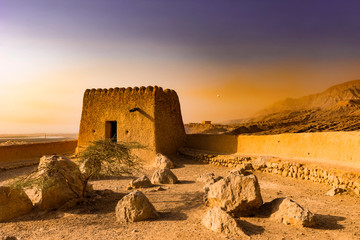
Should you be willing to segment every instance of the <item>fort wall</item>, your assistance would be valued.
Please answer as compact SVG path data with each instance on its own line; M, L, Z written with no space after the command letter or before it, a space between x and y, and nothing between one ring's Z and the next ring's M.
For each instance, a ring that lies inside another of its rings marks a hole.
M178 149L184 146L186 138L185 130L181 114L180 104L179 99L176 92L172 90L167 89L163 91L157 91L155 97L155 125L156 151L161 153L170 155L176 153Z
M237 152L245 155L264 156L274 156L284 158L296 159L302 162L306 161L345 167L356 168L360 168L360 132L320 132L316 133L294 133L274 135L265 135L259 136L247 135L239 135L238 138Z
M185 140L185 132L181 116L179 99L175 91L171 90L164 90L160 87L144 87L105 89L96 89L86 90L84 96L82 114L79 133L79 139L77 151L81 151L93 141L105 139L107 134L106 129L106 122L116 122L117 142L137 142L147 148L145 149L134 150L134 153L147 162L152 162L159 151L165 154L172 154L176 153L177 148L181 146Z
M273 156L300 162L312 162L316 163L343 167L360 169L360 132L320 132L316 133L294 133L274 135L240 135L236 136L230 135L216 135L194 134L187 135L186 147L221 153L235 153L250 156Z
M220 153L225 153L229 154L237 152L238 142L237 136L235 135L210 134L209 134L188 134L186 140L186 142L185 147L203 150L208 151L212 151Z
M35 159L38 159L44 155L74 153L77 145L77 140L65 140L67 141L52 142L38 143L34 143L14 145L4 146L0 146L0 164L7 163L12 163L18 161L23 161Z

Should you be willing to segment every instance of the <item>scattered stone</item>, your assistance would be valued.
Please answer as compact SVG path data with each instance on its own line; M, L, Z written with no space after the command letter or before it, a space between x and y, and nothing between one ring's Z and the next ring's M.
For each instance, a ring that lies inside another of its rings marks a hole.
M145 220L149 219L158 218L159 216L154 207L146 196L140 191L136 190L136 191L130 193L122 198L117 204L115 211L117 220L121 222L133 222Z
M263 204L263 202L260 191L260 187L256 176L252 174L245 176L236 172L229 174L226 178L222 179L208 187L210 188L205 198L206 205L212 207L219 206L227 212L235 216L244 216L253 215L255 211Z
M250 239L241 229L235 219L233 218L219 207L214 207L207 211L205 215L202 220L202 224L207 228L213 231L218 232L225 233L225 234L235 238L244 239Z
M40 160L38 168L38 172L36 173L35 178L40 179L44 182L39 188L39 194L41 194L40 202L38 204L41 209L55 209L63 206L68 203L70 204L76 204L76 201L81 198L83 191L84 185L84 181L83 176L78 167L75 163L64 157L54 155L52 156L43 156ZM86 192L91 192L92 190L91 184L87 187Z
M24 191L22 190L16 189L12 189L9 187L4 186L0 186L0 222L6 221L26 214L30 212L32 210L33 206L31 201Z
M260 156L261 157L257 157L253 159L251 163L252 163L252 166L254 170L258 170L263 169L267 167L266 163L268 159L268 157Z
M136 188L134 189L139 188L147 188L152 186L152 184L150 180L147 176L144 175L136 179L133 179L129 184L129 188L127 189L132 188L130 189Z
M333 196L343 193L345 190L341 188L335 188L337 187L333 188L326 193L327 196Z
M174 165L172 161L166 156L160 153L158 153L155 159L155 161L153 165L154 168L163 169L170 169L174 168Z
M294 225L300 227L307 227L315 225L314 214L308 210L302 207L298 204L292 200L288 198L277 198L269 202L264 204L261 209L264 213L270 216L270 218L282 223L286 225Z
M155 171L152 176L151 181L154 184L174 184L178 182L178 178L176 176L171 170L167 169L159 169Z

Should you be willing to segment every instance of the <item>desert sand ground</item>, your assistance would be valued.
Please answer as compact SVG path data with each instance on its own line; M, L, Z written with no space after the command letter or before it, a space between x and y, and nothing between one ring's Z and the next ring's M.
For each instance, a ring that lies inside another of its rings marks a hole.
M165 191L156 191L157 187L142 190L160 213L160 218L155 220L123 224L116 222L114 209L119 199L131 191L126 189L130 178L98 180L91 182L97 194L89 203L69 209L46 212L36 212L5 223L0 223L0 236L15 236L19 239L158 239L230 239L225 235L213 232L202 226L201 220L207 209L203 202L203 184L195 181L201 174L211 172L225 177L231 168L220 167L199 163L179 156L176 160L179 167L173 170L181 182L174 185L164 185ZM330 188L321 184L274 175L255 172L259 180L264 201L269 201L278 197L289 197L316 214L318 225L313 228L298 228L277 223L267 218L251 217L242 217L238 221L244 232L251 236L251 239L342 239L360 239L360 199L356 197L347 195L340 195L332 197L324 195ZM0 172L0 185L5 185L14 177L31 172L36 166ZM143 172L150 177L153 171L151 168L144 168Z

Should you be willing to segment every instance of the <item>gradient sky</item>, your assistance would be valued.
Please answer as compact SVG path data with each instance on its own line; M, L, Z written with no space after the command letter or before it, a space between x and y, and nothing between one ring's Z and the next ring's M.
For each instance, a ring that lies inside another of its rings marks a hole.
M67 132L77 132L79 126L83 92L88 88L101 88L156 85L176 90L180 98L184 122L198 122L202 120L222 121L247 117L275 101L288 97L296 97L324 90L332 85L360 78L360 0L232 0L77 0L0 0L0 133Z

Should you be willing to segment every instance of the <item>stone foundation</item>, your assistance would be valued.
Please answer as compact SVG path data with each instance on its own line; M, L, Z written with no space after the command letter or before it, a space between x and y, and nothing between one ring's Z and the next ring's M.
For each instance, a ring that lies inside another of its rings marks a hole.
M348 193L360 196L360 173L351 172L341 169L336 169L309 163L300 163L295 161L287 160L276 157L257 157L247 156L225 155L219 155L214 153L191 149L182 149L178 152L183 155L204 163L212 164L217 166L232 167L234 168L239 167L244 167L244 168L267 173L277 174L285 177L289 177L326 184L330 186L345 189Z

